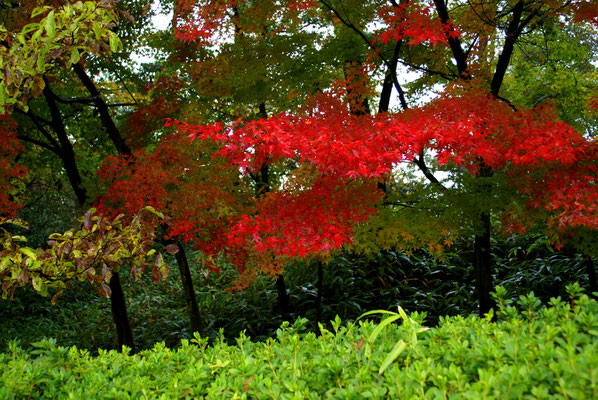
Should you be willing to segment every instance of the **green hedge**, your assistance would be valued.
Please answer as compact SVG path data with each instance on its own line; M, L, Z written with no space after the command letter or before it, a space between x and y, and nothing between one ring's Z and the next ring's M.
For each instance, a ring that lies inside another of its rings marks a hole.
M332 332L322 328L320 335L301 333L307 321L299 318L293 325L285 324L278 330L276 339L256 343L241 334L235 346L228 345L222 338L208 346L207 339L197 338L173 350L161 344L135 355L111 351L100 351L99 356L93 357L84 349L57 347L52 339L38 342L34 351L26 352L15 343L11 343L9 352L0 355L1 399L173 399L186 398L275 399L450 398L598 399L598 302L578 293L578 287L571 287L572 299L567 302L555 298L544 308L533 294L521 297L516 307L500 299L501 289L497 290L500 305L497 322L491 322L492 314L483 319L474 316L442 318L438 326L432 329L422 328L422 314L385 314L381 323L361 320L344 326L338 318L332 322Z

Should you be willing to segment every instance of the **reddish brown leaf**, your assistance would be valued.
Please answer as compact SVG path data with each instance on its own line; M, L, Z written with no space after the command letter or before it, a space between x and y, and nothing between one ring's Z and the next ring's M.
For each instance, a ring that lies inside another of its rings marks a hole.
M176 244L170 244L165 247L168 254L174 254L178 253L179 249L179 246Z
M22 268L17 278L18 281L23 283L26 284L27 284L29 280L29 276L28 272L26 268Z
M154 266L152 269L152 280L154 283L158 283L161 281L161 277L158 266Z
M170 270L166 264L164 264L163 268L161 270L162 279L166 279L168 275Z
M112 272L110 268L105 264L107 263L103 263L102 270L102 280L107 283L109 283L112 276Z
M101 285L101 294L107 298L110 298L111 296L111 289L106 283L102 282Z
M83 225L85 229L90 230L91 228L92 213L91 210L89 210L85 213L83 221Z

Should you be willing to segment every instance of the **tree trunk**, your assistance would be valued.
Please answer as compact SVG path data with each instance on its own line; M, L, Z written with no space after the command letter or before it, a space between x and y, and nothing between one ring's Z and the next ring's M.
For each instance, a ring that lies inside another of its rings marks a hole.
M133 340L132 331L130 326L126 308L126 304L124 294L118 273L114 272L109 284L112 292L111 299L111 306L113 318L116 325L119 345L119 349L122 349L122 346L128 346L134 354L135 348Z
M47 83L43 93L51 115L51 128L56 134L60 148L59 155L62 161L68 179L80 205L84 205L88 199L87 192L82 183L82 179L77 165L73 146L67 134L63 118L52 91Z
M192 333L197 332L204 337L205 333L201 316L197 302L189 266L184 247L180 240L171 241L178 246L179 250L175 255L179 269L186 303L186 307L189 315Z
M282 274L277 277L276 284L278 296L280 313L284 317L289 314L291 310L290 307L290 303L288 294L287 294L285 282Z
M317 289L316 310L316 322L322 322L322 309L323 275L323 266L321 261L318 261L318 268L317 275L318 273L317 285Z
M475 235L475 242L474 247L475 257L474 266L476 290L478 295L479 305L479 315L482 316L488 312L495 305L490 295L491 290L493 289L492 274L492 268L490 236L490 215L484 211L480 216L483 231L479 234Z
M586 268L586 272L588 275L589 285L590 297L595 298L593 299L598 299L594 292L598 292L596 277L596 273L593 261L591 256L586 256L584 262Z

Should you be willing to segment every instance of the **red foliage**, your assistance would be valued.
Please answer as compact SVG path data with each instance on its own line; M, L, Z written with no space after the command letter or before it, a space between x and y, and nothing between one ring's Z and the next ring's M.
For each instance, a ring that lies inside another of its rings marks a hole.
M530 206L546 209L561 228L575 226L598 228L596 161L598 154L596 143L586 139L565 123L557 119L555 110L550 107L515 111L509 105L481 92L472 92L463 95L443 97L422 108L395 115L355 116L333 98L324 98L311 111L296 115L281 114L271 118L248 122L239 121L228 126L217 123L205 127L173 122L191 138L210 139L222 143L219 154L227 158L230 163L255 172L265 163L273 163L280 159L292 159L315 166L323 178L336 180L332 187L340 187L351 179L379 178L390 172L397 163L411 160L425 149L434 151L439 165L451 163L461 166L473 174L477 173L481 160L496 171L505 171L511 182L523 195L530 196ZM344 208L341 204L327 205L335 200L323 191L326 186L314 186L291 197L285 193L272 194L265 202L257 217L243 219L234 228L229 239L234 244L245 244L250 237L255 249L274 251L278 254L301 255L320 252L351 242L349 224L365 221L377 197L350 192L360 212ZM350 221L332 241L329 233L312 238L308 226L333 233L341 220ZM300 204L313 204L322 210L305 209ZM310 197L311 203L301 203ZM320 204L317 199L328 199ZM307 223L301 215L307 215Z
M325 254L346 244L352 242L353 226L358 223L366 221L368 216L375 212L375 205L381 197L372 183L365 187L357 182L351 182L336 175L319 176L309 187L271 192L258 202L254 216L242 215L232 226L228 239L230 247L243 249L250 248L260 252L267 251L277 257L305 257L309 254Z
M143 149L135 151L133 156L108 157L98 172L102 182L108 184L107 193L99 199L97 206L105 212L132 215L148 204L168 215L168 236L172 237L177 236L210 254L218 253L224 246L229 224L228 213L233 212L236 206L231 187L234 183L231 173L216 163L211 168L201 163L202 154L197 152L197 146L190 150L188 140L175 134L162 140L151 153Z
M574 1L568 6L572 9L575 21L579 22L586 21L592 23L596 27L598 27L598 6L594 0L583 0L579 1Z
M271 22L276 20L294 24L300 21L298 17L301 13L318 7L318 2L314 0L288 0L283 7L275 8L271 3L249 2L245 0L212 0L199 5L184 1L177 11L177 26L175 30L175 38L182 41L195 43L201 46L216 45L220 36L233 31L248 33L255 29L262 29L265 21ZM276 28L272 34L283 32L285 23L281 23L279 28ZM239 14L239 9L243 8L243 18ZM255 23L258 19L262 19L262 23Z
M147 135L163 127L164 121L167 116L171 116L177 113L181 107L181 103L177 95L183 86L182 80L177 77L161 77L154 82L148 82L142 92L151 98L150 102L146 104L138 106L136 110L128 116L125 132L128 145L134 148L138 148L143 145Z
M14 163L14 159L23 148L17 138L16 129L16 124L8 114L0 115L0 216L9 217L14 217L21 206L11 195L11 193L15 179L23 178L27 173L27 169Z
M432 17L431 12L434 6L424 6L416 4L412 2L400 3L397 7L389 5L380 8L379 15L387 25L375 40L385 44L392 40L396 42L402 39L407 39L409 45L414 46L425 42L429 42L434 45L439 42L443 44L447 44L448 37L456 37L460 36L460 31L453 23L444 24L439 20Z

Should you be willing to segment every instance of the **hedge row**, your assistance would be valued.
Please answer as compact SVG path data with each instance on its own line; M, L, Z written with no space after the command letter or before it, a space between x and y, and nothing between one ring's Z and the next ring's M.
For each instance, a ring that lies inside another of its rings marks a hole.
M432 329L422 328L423 315L384 314L381 323L362 320L344 326L338 318L331 322L330 330L321 327L320 334L301 333L307 321L299 318L293 325L283 324L275 339L257 343L242 334L234 347L222 339L210 344L203 338L186 341L177 349L170 349L161 344L135 355L126 352L102 351L94 358L84 349L57 347L52 339L36 343L36 349L28 353L12 342L9 353L0 354L1 399L166 399L200 398L217 399L285 399L442 398L489 399L531 398L598 399L598 303L584 295L576 295L573 289L573 298L567 302L555 298L544 308L533 294L522 296L515 307L499 299L498 322L491 322L492 314L483 319L474 316L442 318L438 326Z

